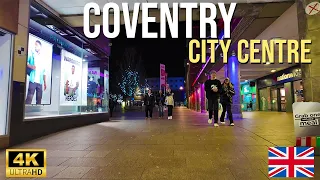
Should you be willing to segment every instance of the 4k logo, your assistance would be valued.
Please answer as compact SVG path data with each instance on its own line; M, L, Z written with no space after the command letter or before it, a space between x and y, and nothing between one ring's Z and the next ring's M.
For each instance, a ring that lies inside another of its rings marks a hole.
M46 177L46 150L44 149L7 149L6 152L6 177Z

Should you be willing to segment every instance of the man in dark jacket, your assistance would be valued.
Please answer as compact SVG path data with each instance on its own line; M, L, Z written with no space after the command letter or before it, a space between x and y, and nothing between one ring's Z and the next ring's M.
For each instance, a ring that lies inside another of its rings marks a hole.
M205 85L206 97L208 100L209 119L208 122L210 125L212 122L212 117L214 113L214 126L216 127L220 126L218 124L218 117L219 103L219 99L222 88L221 83L217 78L216 80L216 73L214 70L211 74L211 78L205 82Z
M149 89L147 94L145 94L144 99L145 110L146 116L146 118L147 120L149 116L151 120L152 117L153 109L155 103L155 99L154 95L153 95L151 90Z
M156 97L156 102L158 106L159 112L159 118L163 118L164 114L165 97L165 96L160 89L159 92Z

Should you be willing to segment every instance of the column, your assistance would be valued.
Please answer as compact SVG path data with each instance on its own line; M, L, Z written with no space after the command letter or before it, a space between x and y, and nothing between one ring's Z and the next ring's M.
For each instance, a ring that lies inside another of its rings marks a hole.
M21 142L24 138L24 134L22 133L23 125L24 114L25 102L25 92L26 66L28 47L29 20L30 0L20 0L19 3L18 26L18 31L15 37L14 41L13 64L13 68L12 72L13 76L12 79L13 81L12 86L11 115L9 127L10 129L10 145ZM21 50L22 46L25 51L18 55L18 50Z
M307 47L311 49L311 53L307 57L308 59L312 59L312 64L305 64L301 65L302 73L302 77L304 89L304 95L305 101L320 102L320 55L319 57L320 49L320 5L314 6L316 5L309 5L309 3L314 2L319 2L312 0L296 0L297 5L298 25L299 31L299 35L300 39L312 39L312 44ZM313 15L309 15L306 13L312 11L317 13ZM311 6L309 10L306 10L306 7L308 7Z
M200 86L200 100L201 98L200 105L201 113L206 113L206 106L205 101L206 103L205 90L205 85L203 82Z
M239 62L236 56L230 56L228 60L228 64L226 64L225 68L224 66L226 73L227 71L226 76L227 74L229 78L234 87L235 91L235 95L233 97L233 103L231 108L233 113L233 117L236 119L238 118L242 118L241 100L240 87L240 75Z

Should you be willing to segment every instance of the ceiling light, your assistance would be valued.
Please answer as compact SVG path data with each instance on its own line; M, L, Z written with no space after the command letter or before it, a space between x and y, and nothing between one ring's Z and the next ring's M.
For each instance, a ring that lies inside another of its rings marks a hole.
M245 80L245 82L248 82L248 80Z
M266 62L266 65L270 65L270 62Z
M274 69L272 70L270 71L272 72L276 72L276 70Z

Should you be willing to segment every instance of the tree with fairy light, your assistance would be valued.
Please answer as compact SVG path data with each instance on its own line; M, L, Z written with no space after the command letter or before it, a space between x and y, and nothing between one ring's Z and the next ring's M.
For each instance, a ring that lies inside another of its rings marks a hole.
M130 67L127 69L126 69L122 75L121 80L120 84L119 82L118 84L123 94L128 97L133 97L135 93L136 89L139 85L139 76L138 72L135 72L130 69Z

